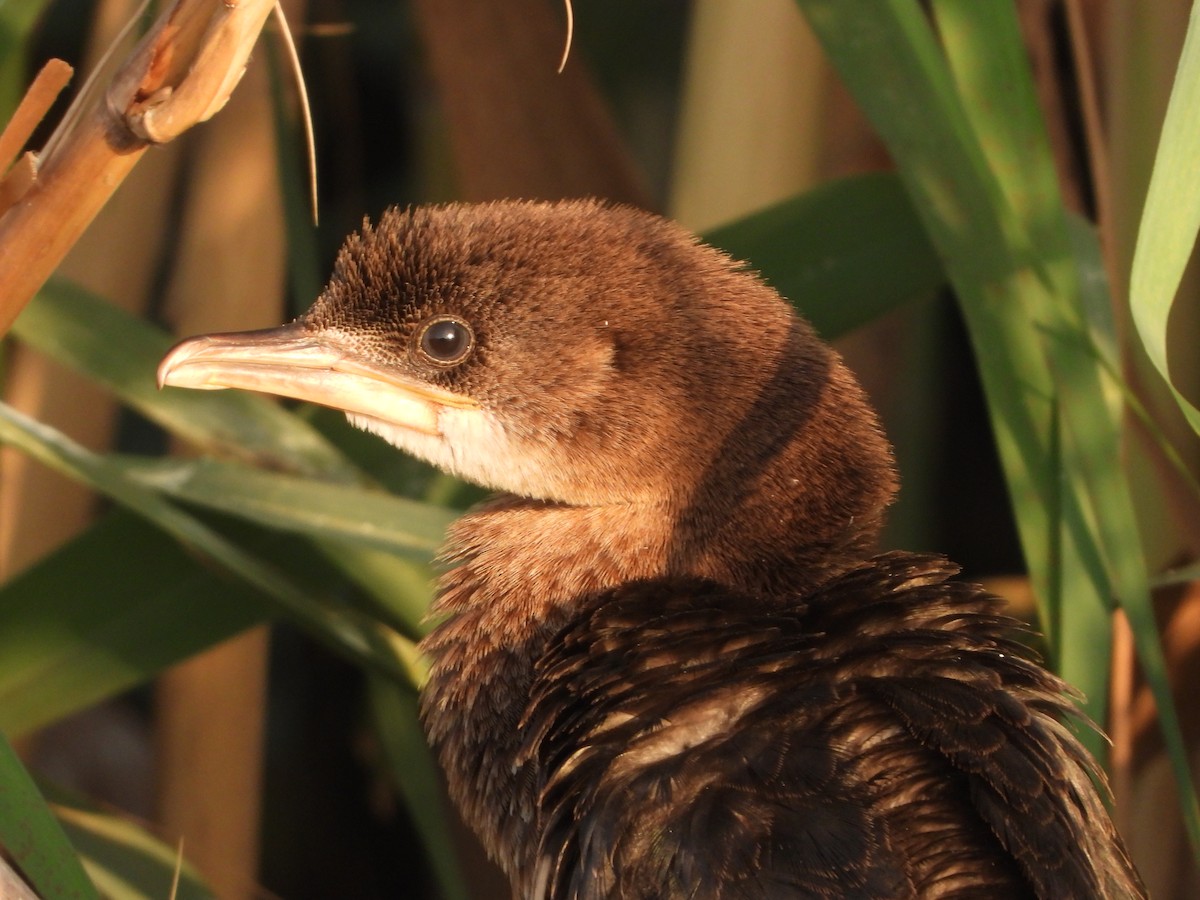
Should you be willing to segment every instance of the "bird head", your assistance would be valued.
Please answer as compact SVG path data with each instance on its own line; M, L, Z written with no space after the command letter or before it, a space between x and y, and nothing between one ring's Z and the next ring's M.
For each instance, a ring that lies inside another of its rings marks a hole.
M872 530L894 489L890 451L858 386L837 358L779 296L754 274L667 220L633 209L586 200L556 203L514 202L392 210L345 241L327 288L303 317L278 329L191 338L174 347L159 367L159 384L196 388L245 388L308 400L343 410L352 422L457 476L513 494L571 505L658 504L678 511L713 507L703 498L720 495L726 508L754 495L777 501L798 496L811 512Z

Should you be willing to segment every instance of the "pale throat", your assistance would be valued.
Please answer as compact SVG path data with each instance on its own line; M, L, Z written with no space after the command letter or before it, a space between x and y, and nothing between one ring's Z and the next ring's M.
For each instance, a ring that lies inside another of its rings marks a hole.
M460 409L440 406L435 412L436 434L349 412L346 417L356 427L374 433L402 451L423 460L448 473L484 487L521 496L541 496L545 489L546 471L540 461L513 440L499 418L487 408Z

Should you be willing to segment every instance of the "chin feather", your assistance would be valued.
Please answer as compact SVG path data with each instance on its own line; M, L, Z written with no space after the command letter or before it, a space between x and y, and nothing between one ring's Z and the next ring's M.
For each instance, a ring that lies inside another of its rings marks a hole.
M487 488L538 498L549 499L544 469L533 462L530 451L515 448L509 436L495 416L487 410L442 408L438 416L439 434L431 435L380 419L353 413L345 414L352 425L379 436L397 448L450 474Z

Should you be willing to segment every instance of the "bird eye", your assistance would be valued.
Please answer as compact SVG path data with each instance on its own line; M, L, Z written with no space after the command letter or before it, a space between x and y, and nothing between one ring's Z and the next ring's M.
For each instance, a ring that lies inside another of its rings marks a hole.
M473 349L475 341L474 333L469 324L458 318L446 316L438 316L422 324L418 333L417 343L421 356L429 362L439 366L452 366L463 362Z

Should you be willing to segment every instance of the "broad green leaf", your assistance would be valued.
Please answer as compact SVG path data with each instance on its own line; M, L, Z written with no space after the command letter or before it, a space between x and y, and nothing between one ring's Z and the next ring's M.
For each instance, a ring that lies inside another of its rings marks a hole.
M1170 387L1191 426L1200 433L1200 410L1175 387L1170 374L1168 340L1170 314L1184 269L1193 252L1200 227L1200 166L1196 165L1200 147L1200 6L1194 4L1165 119L1139 228L1131 271L1130 302L1133 320L1153 364Z
M1115 354L1115 329L1098 236L1090 223L1070 222L1062 233L1071 246L1076 266L1067 284L1079 294L1082 329L1057 341L1049 334L1052 358L1059 354L1051 366L1060 396L1056 456L1063 487L1058 496L1060 525L1059 549L1061 601L1053 611L1054 659L1059 673L1084 694L1086 715L1098 724L1106 719L1112 644L1110 601L1115 591L1097 541L1087 537L1097 531L1095 498L1083 468L1099 465L1121 469L1119 427L1123 410L1117 397L1106 391L1104 354ZM1068 420L1079 426L1079 419L1092 424L1094 441L1092 459L1075 452L1080 438L1062 434ZM1110 500L1109 516L1123 516L1130 543L1141 546L1132 508ZM1088 728L1079 735L1097 759L1105 760L1109 748L1103 738ZM1085 397L1073 396L1080 392L1058 375L1069 365L1088 382ZM1073 402L1084 406L1073 416L1062 416L1062 406ZM1078 500L1081 496L1094 498L1085 508ZM1143 568L1142 592L1147 591Z
M1120 375L1120 354L1115 313L1113 306L1111 289L1096 225L1082 216L1067 213L1067 231L1072 255L1075 261L1082 315L1093 352L1097 358L1097 363L1107 376L1109 405L1114 416L1121 411L1126 400L1125 390L1128 386Z
M831 182L792 199L711 231L705 239L739 259L745 260L782 294L789 298L823 336L831 340L907 302L932 296L946 281L945 272L899 180L893 174L873 174Z
M388 551L426 563L441 549L446 529L457 515L453 510L391 495L380 490L371 490L272 472L241 464L208 459L154 459L121 457L116 461L131 480L180 500L239 516L266 526L305 534L317 538L335 538L362 547Z
M1084 694L1088 716L1102 723L1107 709L1111 633L1109 605L1114 594L1112 578L1098 544L1096 499L1087 476L1096 469L1121 472L1118 411L1107 403L1095 359L1090 351L1080 309L1079 284L1056 174L1014 6L1010 3L972 3L961 0L933 0L936 25L965 114L1003 200L995 205L999 218L1011 216L1019 235L1014 246L1014 264L1024 256L1039 277L1025 297L1034 316L1025 340L1043 351L1054 397L1054 433L1044 461L1058 484L1050 519L1059 532L1050 557L1050 592L1040 598L1057 669ZM1083 734L1094 754L1103 759L1108 748L1102 738L1089 731ZM1130 504L1124 508L1128 542L1140 543ZM1018 500L1018 517L1031 515ZM1119 517L1123 508L1115 505L1107 514ZM1145 579L1128 589L1146 591ZM975 333L976 344L990 337Z
M345 576L362 588L374 612L406 635L422 635L427 629L426 617L435 577L430 563L440 550L449 524L458 516L455 510L391 495L383 491L322 482L211 459L170 460L120 457L118 461L130 479L180 500L239 517L264 526L305 535L316 542L318 550L341 569Z
M370 611L402 634L413 637L423 636L432 625L427 612L433 599L437 575L431 564L401 557L389 552L372 549L363 545L325 537L316 545L322 555L341 570L344 576L360 588Z
M1073 282L1075 275L1069 259L1063 206L1056 173L1014 4L1009 2L976 2L972 0L932 0L936 29L965 115L1005 204L1020 222L1023 240L1028 242L1039 263L1052 262L1058 265L1052 274L1057 281Z
M365 591L375 613L407 635L422 635L427 628L425 620L435 578L430 564L441 548L447 528L457 515L456 511L374 490L324 482L256 469L243 464L211 460L155 460L122 456L118 461L130 479L175 498L229 514L269 527L302 534L316 541L319 550Z
M50 813L44 800L5 737L0 733L0 846L8 853L41 896L55 900L98 900L99 895L85 873L75 852L59 824Z
M156 388L155 375L158 364L174 341L165 332L123 311L79 287L60 280L51 280L26 308L13 327L14 335L57 361L111 388L121 399L153 421L199 447L254 461L264 466L346 482L362 481L362 474L306 422L262 396L240 391L212 392Z
M158 528L123 510L117 510L50 556L0 587L0 730L20 735L150 679L163 669L267 619L273 611L269 601L237 579L224 576L185 551ZM285 541L259 531L242 529L229 534L238 544L288 570L311 589L336 590L339 576L294 539ZM425 670L409 644L394 648L414 683L422 683ZM125 558L136 549L137 565L116 567L112 561ZM354 557L354 562L378 567L382 564L367 554ZM386 565L376 577L398 579ZM428 597L431 581L423 578L419 587ZM413 621L424 614L423 606L411 613ZM376 554L399 564L395 556Z
M994 255L1005 250L1014 238L997 215L1000 193L973 135L944 60L919 5L908 0L796 0L839 73L886 142L899 167L899 175L930 238L951 275L983 277L1008 275L1009 267ZM980 248L976 242L979 237L990 237L995 244Z
M1168 750L1175 765L1185 772L1188 764L1177 724L1171 688L1151 604L1151 588L1131 492L1122 458L1121 419L1125 409L1116 402L1129 387L1116 381L1115 328L1111 312L1111 296L1104 280L1099 239L1094 229L1069 228L1081 289L1081 327L1061 316L1060 331L1047 330L1053 371L1073 451L1063 458L1063 478L1076 481L1075 489L1066 492L1065 527L1094 536L1094 540L1076 539L1077 552L1092 552L1093 545L1103 556L1095 561L1079 560L1089 577L1072 579L1066 570L1071 561L1064 560L1064 593L1057 644L1060 671L1090 697L1102 701L1092 703L1088 713L1098 722L1107 690L1106 663L1111 653L1111 630L1107 606L1108 596L1117 598L1129 618L1142 668L1156 697ZM1196 815L1194 804L1185 802L1185 818ZM1086 507L1071 500L1080 497L1090 498ZM1181 795L1185 800L1190 791L1185 778Z
M198 551L267 596L296 623L350 659L405 681L411 675L396 652L396 645L405 643L399 635L349 609L332 605L301 588L194 517L186 513L159 495L125 476L119 464L91 453L56 431L29 418L6 405L0 403L0 442L8 443L69 477L89 484L160 527L186 546Z
M461 869L453 848L455 844L439 785L438 769L422 733L417 712L417 700L412 691L372 675L367 682L373 721L395 782L407 805L427 850L444 897L448 900L466 900L468 894L460 873Z
M19 735L143 682L165 668L266 619L270 611L259 596L236 580L221 576L184 551L162 531L124 511L114 512L70 543L0 587L0 730ZM133 560L133 564L115 565L115 560Z

